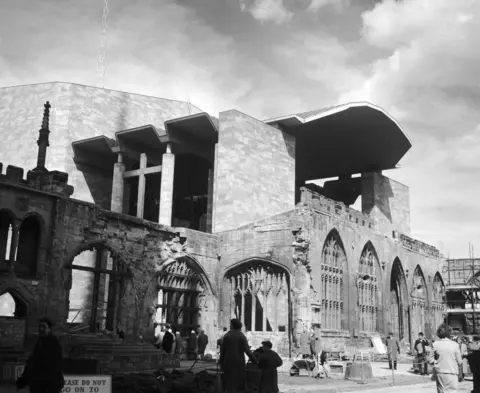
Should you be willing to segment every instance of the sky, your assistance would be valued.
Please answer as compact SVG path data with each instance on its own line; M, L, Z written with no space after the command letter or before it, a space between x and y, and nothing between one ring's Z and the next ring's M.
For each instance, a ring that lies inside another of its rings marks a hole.
M468 243L472 243L480 256L480 159L480 65L480 1L471 0L114 0L109 0L105 84L105 88L188 101L214 115L224 110L237 109L259 119L265 119L353 101L368 101L383 108L399 122L412 141L413 147L400 163L403 168L385 173L410 187L412 237L433 245L452 258L468 257ZM59 81L97 85L97 60L100 42L103 0L1 0L0 5L0 86Z

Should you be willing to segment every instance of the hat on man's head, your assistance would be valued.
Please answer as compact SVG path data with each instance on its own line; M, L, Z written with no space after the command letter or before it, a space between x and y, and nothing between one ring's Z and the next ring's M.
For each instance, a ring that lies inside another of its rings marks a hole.
M263 345L261 346L265 346L271 349L272 349L273 346L271 342L267 340L265 342L264 340L261 344Z

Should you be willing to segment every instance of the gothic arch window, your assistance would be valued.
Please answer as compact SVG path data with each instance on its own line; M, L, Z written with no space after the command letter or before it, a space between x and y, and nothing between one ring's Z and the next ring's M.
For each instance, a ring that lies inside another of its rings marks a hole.
M8 347L16 349L23 349L25 344L25 336L28 313L28 306L26 302L15 293L12 291L8 291L0 295L0 330L2 333L7 332L7 334L0 334L0 348L4 347ZM8 331L12 331L16 334L8 334Z
M14 224L14 220L13 216L4 210L0 210L0 272L8 270L8 266L10 259Z
M444 314L446 310L445 299L445 287L442 279L439 273L437 272L434 277L433 283L432 300L431 304L432 304L433 329L435 329L444 322Z
M22 220L19 230L18 245L15 266L15 272L18 277L32 277L36 275L42 227L38 217L34 216L29 216Z
M416 338L419 332L425 332L428 311L427 290L426 282L420 266L417 266L414 272L411 293L411 315L412 337Z
M247 331L256 332L283 332L288 333L289 319L289 274L284 268L268 262L255 260L243 263L227 272L224 279L227 294L226 299L227 303L226 308L231 318L237 318L241 320Z
M179 260L167 265L160 273L158 277L158 294L157 311L155 319L160 326L170 325L174 331L179 332L182 337L187 337L191 330L196 330L199 325L202 325L202 311L205 307L207 289L204 283L200 272L193 268L192 263L189 263L185 260Z
M125 331L134 321L128 321L128 308L126 304L129 300L132 289L131 273L123 262L109 251L100 246L82 252L75 257L72 264L67 268L71 269L68 314L67 322L81 330L93 332L121 330Z
M359 330L367 332L374 332L379 330L380 326L380 313L379 311L381 303L380 276L379 260L372 244L368 241L363 250L360 258L357 282L357 302L359 318Z
M396 258L393 263L390 280L390 313L389 311L390 319L388 322L389 329L400 340L407 336L409 319L408 310L408 294L405 274L400 260Z
M321 262L321 301L323 313L322 318L322 329L342 329L342 316L346 305L344 299L344 271L346 268L346 255L340 238L337 232L333 231L328 235L323 248Z

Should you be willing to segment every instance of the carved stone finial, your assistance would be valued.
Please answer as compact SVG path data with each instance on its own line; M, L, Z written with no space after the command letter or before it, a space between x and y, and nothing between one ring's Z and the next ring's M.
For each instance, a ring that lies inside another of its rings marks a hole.
M51 106L48 100L44 105L44 112L42 124L42 129L45 130L49 130L49 115Z

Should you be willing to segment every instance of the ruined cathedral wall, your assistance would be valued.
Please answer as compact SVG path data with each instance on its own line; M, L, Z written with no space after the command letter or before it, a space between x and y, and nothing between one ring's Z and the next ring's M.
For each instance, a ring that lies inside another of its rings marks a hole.
M17 186L0 183L0 210L8 213L11 219L11 224L19 229L21 235L22 223L29 218L34 218L40 225L40 237L36 257L33 263L33 273L24 272L20 273L15 269L9 274L7 263L2 263L0 274L0 295L8 292L13 296L18 298L27 305L27 314L24 318L28 334L37 331L36 323L39 317L50 308L46 298L48 287L44 277L51 269L51 244L52 240L51 233L52 223L54 219L55 205L56 198L47 193L40 192ZM22 249L33 247L28 242L36 239L24 238L19 240L19 245ZM23 337L24 331L18 333Z
M393 329L391 310L391 287L392 267L395 261L399 261L403 270L407 294L403 297L406 301L405 310L412 308L413 287L418 284L418 277L414 278L414 271L421 271L425 279L427 309L423 313L423 325L426 334L430 336L435 322L435 316L430 304L433 294L433 281L436 274L442 274L442 259L428 247L406 247L406 243L382 233L375 232L366 226L338 216L334 210L329 214L313 210L308 223L310 244L308 255L308 263L311 268L312 298L314 303L321 304L322 278L322 259L326 258L323 254L326 241L334 234L345 254L344 283L343 287L344 295L343 311L341 318L340 329L326 329L322 326L323 345L333 348L351 345L359 346L368 344L367 336L374 332L384 334ZM360 326L362 302L359 288L362 284L363 267L359 265L366 249L373 250L376 280L378 297L376 301L377 313L376 328L366 331ZM412 315L405 327L405 335L407 342L412 339L411 335L416 329L411 327L418 322ZM311 315L311 320L315 319L315 315Z
M115 132L148 124L164 130L164 121L201 112L197 107L184 102L62 82L46 83L0 88L0 134L6 138L0 146L0 155L3 161L16 166L27 168L35 168L37 153L37 134L42 116L43 104L47 101L51 102L50 121L50 142L45 167L69 173L70 183L75 189L74 198L89 202L94 202L105 208L109 208L109 197L112 188L105 179L89 172L86 178L79 170L73 160L72 142L103 135L109 138L114 138Z
M53 318L63 326L67 321L69 304L69 292L72 287L72 275L69 267L77 256L83 252L97 248L108 250L125 264L130 274L123 297L120 299L122 328L128 337L136 339L141 336L147 338L153 335L153 323L154 313L151 308L156 306L157 299L156 286L156 274L165 262L175 257L175 252L164 245L179 237L165 227L132 217L103 210L93 204L72 200L59 200L56 209L56 221L53 229L52 266L45 278L48 290L47 297L50 310L57 310Z

